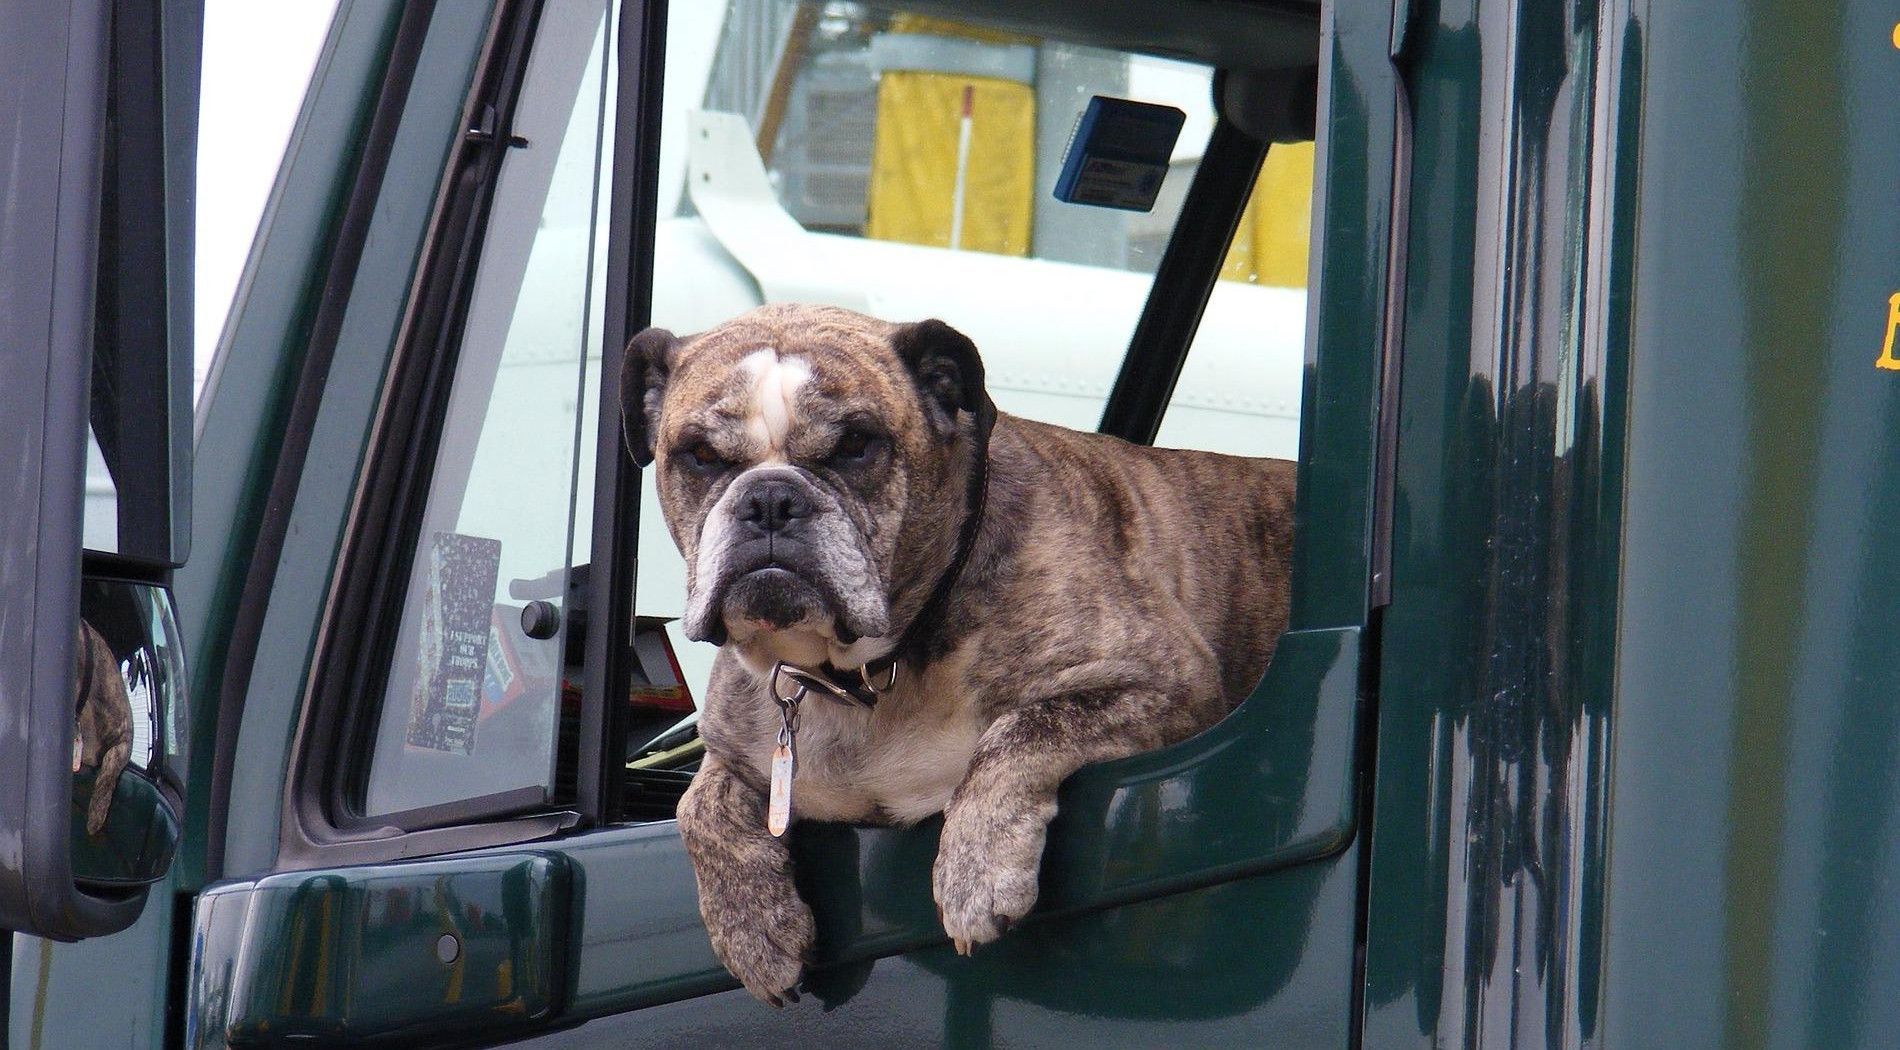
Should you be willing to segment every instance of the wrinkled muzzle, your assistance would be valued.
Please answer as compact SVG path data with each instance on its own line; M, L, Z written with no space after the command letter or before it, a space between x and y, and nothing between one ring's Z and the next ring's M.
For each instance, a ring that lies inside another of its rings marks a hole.
M796 466L757 466L735 477L703 521L691 573L683 627L690 639L723 642L728 634L801 628L829 634L846 643L887 633L890 615L885 584L860 534L833 494Z

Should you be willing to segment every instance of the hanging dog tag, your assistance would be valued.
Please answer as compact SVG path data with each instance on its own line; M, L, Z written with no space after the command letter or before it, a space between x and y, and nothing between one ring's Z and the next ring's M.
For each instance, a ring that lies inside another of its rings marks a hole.
M766 824L768 832L775 837L783 837L789 826L791 815L791 794L796 761L794 752L799 706L808 693L807 685L793 678L794 687L788 695L784 690L783 680L787 665L780 663L773 668L768 684L772 698L780 710L781 722L770 766L770 780Z
M767 815L767 830L775 837L783 837L789 826L795 759L791 743L787 741L777 745L774 750L771 763L770 784Z

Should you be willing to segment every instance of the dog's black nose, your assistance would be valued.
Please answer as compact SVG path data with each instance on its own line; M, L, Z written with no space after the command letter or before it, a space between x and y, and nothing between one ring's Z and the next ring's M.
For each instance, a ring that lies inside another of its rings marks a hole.
M740 521L748 523L764 533L774 533L784 530L794 522L812 515L814 507L800 486L787 481L767 480L754 485L742 498L737 515Z

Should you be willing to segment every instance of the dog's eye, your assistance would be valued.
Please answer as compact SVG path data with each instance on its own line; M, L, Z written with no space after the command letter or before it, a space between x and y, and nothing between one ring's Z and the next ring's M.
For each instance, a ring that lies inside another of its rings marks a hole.
M862 461L869 455L878 439L878 435L859 428L854 427L846 430L840 437L827 457L828 462L840 465L846 465Z
M724 466L727 462L709 442L699 440L681 449L677 454L691 466L703 470L709 470Z

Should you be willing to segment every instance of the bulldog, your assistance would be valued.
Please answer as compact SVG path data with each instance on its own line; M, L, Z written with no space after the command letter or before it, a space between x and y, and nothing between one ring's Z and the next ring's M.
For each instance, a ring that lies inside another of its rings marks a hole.
M894 324L833 307L766 306L693 337L649 328L628 345L621 388L626 440L637 463L654 466L663 517L687 564L686 634L720 645L699 724L707 754L677 813L715 953L752 994L774 1007L793 999L815 932L810 910L795 891L785 833L794 819L904 825L944 814L932 888L944 928L960 954L996 938L1031 910L1059 783L1082 765L1170 745L1218 721L1256 685L1286 624L1295 476L1293 463L1145 447L1006 415L991 404L977 347L943 321Z

